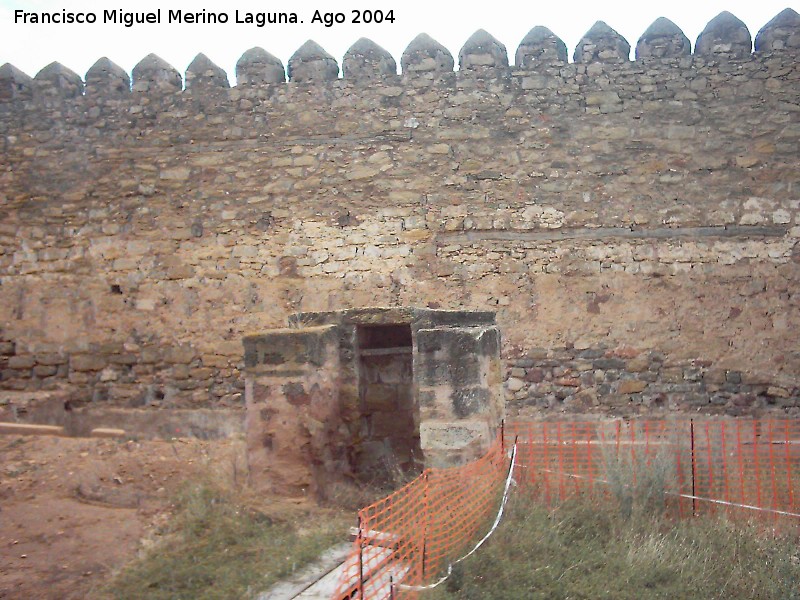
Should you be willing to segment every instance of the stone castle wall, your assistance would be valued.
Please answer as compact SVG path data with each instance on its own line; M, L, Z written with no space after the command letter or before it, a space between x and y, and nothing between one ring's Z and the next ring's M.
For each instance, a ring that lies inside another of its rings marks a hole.
M309 42L289 61L289 83L281 63L260 49L246 52L237 69L239 85L230 89L225 74L201 54L184 77L152 54L133 69L133 78L103 58L82 78L54 63L32 79L9 65L0 67L0 307L0 390L68 389L76 402L128 406L241 406L242 335L285 325L289 313L369 306L410 306L497 311L506 365L509 416L563 411L633 413L675 409L743 414L771 409L794 413L800 410L800 291L800 23L788 8L760 31L752 54L750 33L734 16L723 14L708 25L690 55L688 40L670 23L659 19L639 41L633 62L626 42L604 23L591 28L568 64L564 44L543 27L531 30L510 67L505 47L480 31L461 49L457 73L450 53L425 35L414 40L402 57L399 76L393 59L371 42L361 40L346 54L340 80L337 61Z

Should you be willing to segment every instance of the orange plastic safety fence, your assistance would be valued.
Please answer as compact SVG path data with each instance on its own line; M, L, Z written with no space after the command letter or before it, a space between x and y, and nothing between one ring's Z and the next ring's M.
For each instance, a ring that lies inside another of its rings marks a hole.
M597 421L593 422L563 421L514 422L506 424L504 445L500 439L485 456L472 464L450 469L429 469L410 484L359 512L359 534L344 567L335 599L375 600L417 597L416 591L407 588L437 581L451 563L471 548L480 533L487 531L500 501L502 482L510 465L503 449L517 443L513 479L534 489L545 503L561 501L578 492L632 497L641 492L662 499L679 517L717 511L800 523L800 420L690 420Z
M550 422L515 422L506 425L506 440L518 438L517 479L533 485L545 502L562 500L574 492L599 492L605 494L632 494L646 486L662 486L664 501L682 516L716 511L775 519L800 517L800 420L701 420L693 419L676 421Z
M417 479L390 495L359 511L359 530L353 549L344 566L335 599L376 600L394 598L414 598L417 594L406 586L417 586L437 580L452 561L458 558L488 529L497 510L508 466L508 461L499 438L485 456L470 464L448 469L426 469Z

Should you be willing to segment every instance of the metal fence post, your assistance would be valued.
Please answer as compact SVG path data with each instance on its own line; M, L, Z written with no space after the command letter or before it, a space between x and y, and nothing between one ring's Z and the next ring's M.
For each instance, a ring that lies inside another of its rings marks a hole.
M359 556L359 582L358 587L360 600L364 600L364 592L363 587L364 583L363 570L363 536L361 515L359 513L358 518L358 534Z
M692 505L693 509L692 513L694 517L697 515L696 483L696 468L695 445L694 426L693 419L690 419L690 436L691 458L691 468L692 490Z
M429 477L427 470L424 474L423 503L423 528L422 551L422 556L421 575L424 582L426 567L427 541L427 533L429 517L428 489Z

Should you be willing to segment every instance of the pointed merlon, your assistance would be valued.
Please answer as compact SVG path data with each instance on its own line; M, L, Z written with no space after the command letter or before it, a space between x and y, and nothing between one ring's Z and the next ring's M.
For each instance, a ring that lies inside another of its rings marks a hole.
M521 69L529 69L541 64L546 64L554 62L568 62L568 55L567 48L564 42L549 29L542 26L536 26L527 33L520 43L515 55L515 67Z
M85 82L86 94L89 95L101 94L114 96L130 93L130 78L126 71L106 57L102 57L95 62L86 73Z
M786 49L800 49L800 14L790 8L786 8L760 29L755 38L755 51L760 52L778 51Z
M48 65L39 71L34 78L35 84L38 92L43 94L68 98L82 95L84 87L83 82L77 74L58 62L53 62Z
M485 30L479 29L466 41L459 53L459 69L465 71L487 68L505 68L509 67L507 50L505 46Z
M594 62L609 63L623 63L629 61L630 45L624 37L602 21L597 21L582 38L576 47L573 58L575 63L590 63Z
M255 47L246 51L236 63L236 73L237 85L255 85L281 83L285 82L286 76L283 63L279 59L260 47Z
M179 72L167 62L154 54L149 54L134 67L132 72L133 80L133 91L138 92L173 92L182 90L182 78Z
M396 61L389 52L371 40L365 38L361 38L348 49L343 59L342 68L344 78L355 80L370 80L379 79L389 75L397 75L397 69Z
M658 17L647 29L638 40L635 51L635 56L637 60L645 58L673 58L691 55L691 45L689 39L677 25L665 17Z
M7 102L15 99L30 98L32 94L33 79L25 73L9 63L5 63L0 68L0 102Z
M752 43L750 32L744 23L734 15L727 11L723 11L708 23L697 39L695 46L695 55L702 56L732 58L745 58L751 53Z
M192 61L187 68L185 76L186 89L199 88L224 88L226 89L230 87L226 72L221 68L210 60L205 54L199 53Z
M444 73L453 71L454 61L451 53L442 45L425 33L421 33L407 46L401 58L401 66L403 74L428 73Z
M288 62L288 73L290 81L299 83L329 81L338 79L339 68L336 60L313 40L307 40L290 58Z

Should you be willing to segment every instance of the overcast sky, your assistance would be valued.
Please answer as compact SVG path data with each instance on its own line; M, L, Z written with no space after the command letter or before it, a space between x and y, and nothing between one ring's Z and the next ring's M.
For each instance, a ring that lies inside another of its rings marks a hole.
M596 20L603 20L626 38L633 48L643 31L659 16L665 16L681 27L693 44L709 20L726 9L744 21L753 35L786 6L798 10L798 0L730 0L654 2L639 3L587 0L527 2L500 0L473 1L469 4L413 0L289 1L243 0L184 2L177 0L141 0L137 2L103 2L96 0L0 0L0 64L9 62L32 76L49 63L57 60L82 76L99 57L106 56L129 72L138 61L153 51L183 72L196 54L202 52L227 71L231 84L235 84L235 63L244 51L259 45L285 62L308 39L314 39L340 62L348 47L360 37L368 37L388 50L398 62L405 47L418 33L426 32L448 48L457 60L458 50L474 31L483 27L507 46L511 63L520 40L535 25L546 25L565 41L570 55L580 39ZM14 22L14 10L96 12L99 21L92 25L25 25ZM394 22L378 24L340 24L330 27L310 23L315 12L343 12L349 22L354 8L393 10ZM104 8L143 12L162 8L162 23L126 26L102 23ZM267 25L263 28L233 22L236 12L296 12L302 24ZM227 25L166 24L167 10L226 12L230 18Z

